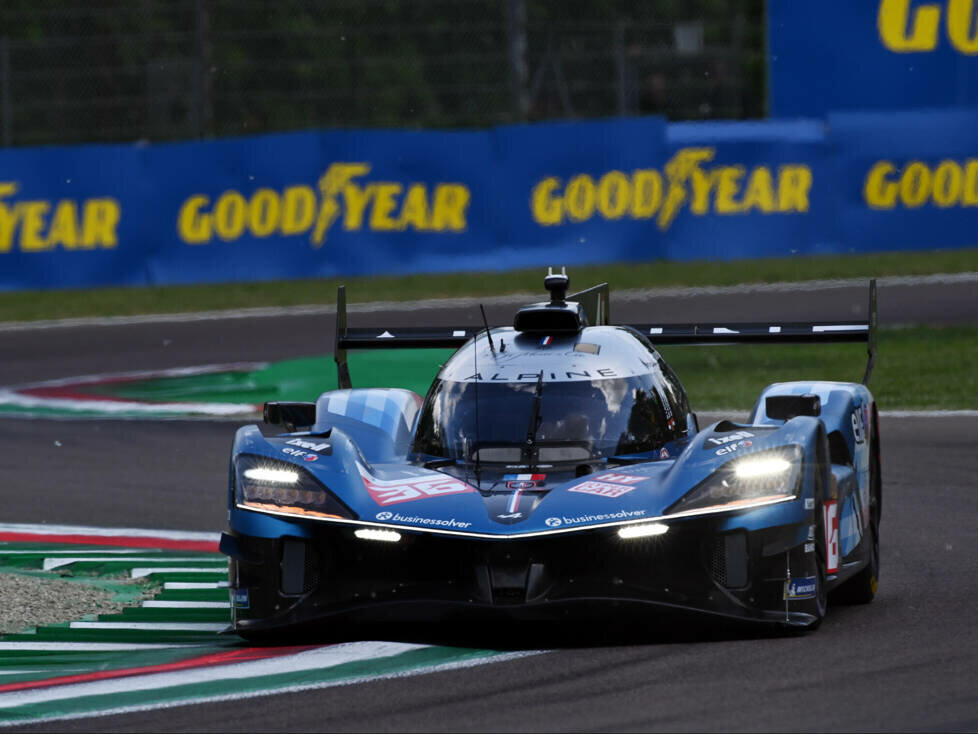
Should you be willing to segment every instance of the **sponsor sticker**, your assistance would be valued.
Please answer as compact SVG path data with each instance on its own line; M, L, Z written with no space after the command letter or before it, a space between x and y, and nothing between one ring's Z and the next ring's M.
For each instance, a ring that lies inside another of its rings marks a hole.
M249 590L246 588L236 588L233 592L233 604L235 608L243 609L247 609L250 605Z
M810 542L809 543L805 543L804 547L804 551L806 554L810 553L814 553L815 549L815 544Z
M565 525L633 519L643 517L646 513L645 509L632 511L626 510L621 510L613 513L591 514L574 517L560 516L562 517L550 517L545 520L545 524L549 527L554 528Z
M816 593L817 581L817 577L802 577L786 581L784 591L784 599L788 600L793 599L806 599L815 598Z
M635 487L590 480L569 488L568 491L573 492L584 493L612 498L617 498L622 496L635 489Z
M471 527L472 523L457 520L453 518L433 518L418 516L408 516L395 512L381 512L374 515L377 520L397 522L429 527L450 528L466 529Z
M804 502L804 506L805 510L813 510L815 502L813 498L805 498Z
M865 440L865 422L862 410L858 408L851 413L851 422L855 443L863 443Z
M365 487L373 500L378 504L383 506L440 496L472 492L477 492L475 488L462 481L450 476L435 473L405 477L392 480L381 480L369 475L363 467L358 465Z
M754 438L756 435L745 430L739 430L727 435L715 436L707 438L703 448L714 448L718 446L722 446L746 439Z
M603 481L629 485L645 480L648 477L617 473L604 473L597 475L597 478Z
M753 443L749 440L741 440L737 442L723 447L715 451L716 456L723 456L734 452L741 448L749 448Z
M839 529L838 506L837 501L831 500L824 503L823 511L826 546L826 572L830 574L838 572L840 556L839 547Z
M328 442L316 442L304 440L300 438L295 438L286 442L288 445L312 451L320 452L331 448L331 444Z
M520 490L532 488L536 486L536 482L525 480L511 480L506 483L507 489Z

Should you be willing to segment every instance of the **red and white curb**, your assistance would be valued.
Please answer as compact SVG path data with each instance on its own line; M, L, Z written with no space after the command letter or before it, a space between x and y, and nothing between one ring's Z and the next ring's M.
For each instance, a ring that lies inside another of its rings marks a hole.
M218 534L143 529L0 523L0 570L14 569L17 562L31 562L37 570L61 571L107 564L116 572L122 566L132 578L150 575L162 584L159 595L123 612L0 637L0 726L108 715L211 702L228 701L451 670L518 658L538 652L507 653L388 641L278 647L251 647L233 635L218 635L230 622L226 560L217 554ZM190 573L200 575L201 581L186 581Z
M0 406L5 412L22 411L29 414L58 413L85 415L94 413L108 417L168 417L249 418L259 415L261 406L253 403L207 402L202 401L156 402L135 400L97 393L97 389L132 382L161 379L181 378L229 372L255 371L267 367L267 363L229 363L198 366L194 367L98 374L52 380L0 389Z

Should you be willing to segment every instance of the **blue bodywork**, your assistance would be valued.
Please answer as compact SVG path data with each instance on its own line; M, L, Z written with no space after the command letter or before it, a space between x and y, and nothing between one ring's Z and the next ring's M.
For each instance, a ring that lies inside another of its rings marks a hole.
M535 306L520 328L497 328L468 340L442 369L427 398L402 389L342 389L324 393L309 411L311 425L294 431L254 426L239 428L232 447L228 530L221 547L231 557L234 628L244 635L309 624L336 614L367 618L377 607L393 614L421 609L425 615L479 611L519 616L574 605L606 602L685 609L750 620L813 628L822 620L827 593L847 585L868 597L875 593L880 498L876 407L867 386L855 382L796 382L772 384L762 392L746 423L723 421L700 427L676 378L640 331L609 326L548 327L546 305L568 306L557 301ZM571 419L552 422L559 396L594 386L609 416L588 415L595 442L546 440L548 431L570 430ZM630 399L636 400L625 431L605 448L595 428ZM448 436L455 427L442 413L450 408L460 414L475 407L475 435ZM512 441L486 440L486 424L514 418ZM627 440L640 418L651 423L658 439ZM523 400L514 412L499 396ZM503 382L511 392L490 392Z

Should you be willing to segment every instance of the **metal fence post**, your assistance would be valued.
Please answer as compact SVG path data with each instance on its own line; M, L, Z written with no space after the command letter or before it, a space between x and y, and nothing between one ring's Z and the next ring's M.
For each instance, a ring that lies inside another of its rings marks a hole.
M626 63L625 40L625 22L620 19L615 22L613 44L616 72L617 102L617 115L622 116L627 115L626 90Z
M0 39L0 129L2 129L2 146L7 147L12 146L12 135L13 113L10 85L10 63L9 38L3 35Z
M526 24L527 20L525 0L508 0L506 7L510 89L512 115L516 121L524 121L529 114L530 102L528 91L529 74L526 60L527 50Z

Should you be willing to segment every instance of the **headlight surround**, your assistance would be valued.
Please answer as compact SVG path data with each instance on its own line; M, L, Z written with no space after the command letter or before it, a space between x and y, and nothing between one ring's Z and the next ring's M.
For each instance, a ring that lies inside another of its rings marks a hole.
M318 518L339 519L355 519L354 514L326 487L304 469L286 462L255 455L246 454L238 456L235 462L235 504L246 509Z
M696 514L741 510L796 499L800 490L803 460L803 449L796 444L737 457L726 463L666 510L665 515Z

